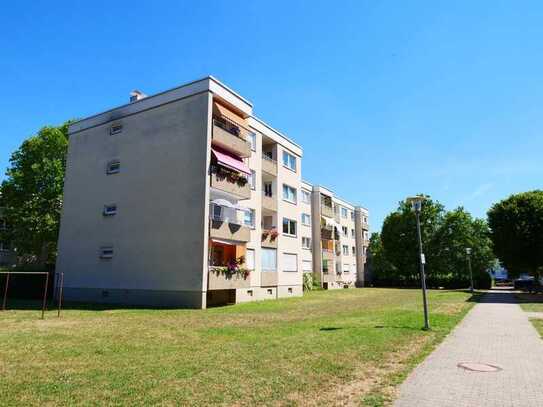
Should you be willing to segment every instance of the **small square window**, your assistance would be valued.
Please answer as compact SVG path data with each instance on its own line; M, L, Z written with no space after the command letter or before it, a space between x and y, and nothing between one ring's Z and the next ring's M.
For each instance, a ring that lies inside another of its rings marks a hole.
M107 165L106 174L110 175L111 174L117 174L120 170L121 172L121 162L117 160L113 161L111 161L107 163Z
M113 258L114 251L113 247L109 246L108 247L104 247L100 248L100 258L103 259L109 259Z
M252 297L253 295L253 290L249 290L248 289L247 294Z
M112 216L116 214L117 212L117 208L116 204L112 204L110 205L104 205L103 214L105 216Z
M112 124L110 128L110 135L113 135L121 133L123 128L122 124L118 123L116 124Z
M293 290L290 286L288 289L288 293L291 294L293 293Z
M271 289L267 289L267 293L268 295L272 295L273 294L273 290Z

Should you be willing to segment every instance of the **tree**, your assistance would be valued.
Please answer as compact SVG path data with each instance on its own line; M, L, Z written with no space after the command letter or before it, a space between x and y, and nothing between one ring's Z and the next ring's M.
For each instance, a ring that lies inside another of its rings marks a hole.
M467 266L466 248L472 248L471 261L474 278L487 271L494 263L494 257L492 251L492 243L490 239L488 227L485 221L479 219L475 219L461 207L452 211L446 212L440 225L429 244L429 251L434 254L434 264L435 272L433 276L436 280L434 284L461 287L469 284L469 272Z
M386 285L384 286L394 285L396 278L396 269L386 258L383 248L380 234L375 232L371 234L368 250L368 263L372 282L378 285Z
M56 251L62 203L64 174L66 163L65 159L68 145L68 131L69 121L58 127L44 127L37 134L24 141L18 150L12 154L6 174L7 179L1 184L1 204L4 208L4 215L8 228L2 234L4 238L12 242L17 249L19 254L42 263L53 261Z
M488 222L494 247L494 252L504 267L513 275L527 271L539 279L543 266L543 190L535 190L514 195L493 205L488 212Z
M383 224L381 236L382 245L385 258L393 265L396 270L397 280L400 285L415 285L419 280L419 267L418 244L415 215L412 211L411 206L404 202L400 202L397 210L386 217ZM421 217L421 230L423 246L430 242L432 237L437 229L440 225L443 217L444 209L443 205L428 198L422 203ZM435 262L434 256L432 252L428 251L426 256L428 273L430 273Z

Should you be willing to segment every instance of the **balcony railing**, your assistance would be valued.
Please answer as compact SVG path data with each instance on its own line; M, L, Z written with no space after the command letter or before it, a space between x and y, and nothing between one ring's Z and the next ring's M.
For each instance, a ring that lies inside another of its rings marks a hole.
M263 153L262 158L262 171L263 171L271 175L276 176L277 174L277 162Z
M235 180L230 177L226 172L222 172L219 168L213 168L211 172L211 187L227 192L241 199L249 199L251 196L251 191L250 186L245 177L243 180L241 176L236 174L237 179Z
M325 205L321 204L321 211L322 215L330 218L334 218L334 213L333 208Z
M235 153L241 157L249 157L251 154L251 145L247 140L249 135L253 133L236 123L223 116L213 118L213 143L218 145Z
M213 238L231 240L246 242L250 241L250 227L235 219L231 219L223 217L218 217L210 216L210 237Z
M261 246L264 247L273 248L277 248L277 243L279 236L278 232L276 228L271 228L273 229L262 229Z
M210 266L208 274L208 288L211 290L236 289L239 288L250 288L250 277L245 278L239 274L227 275L221 272L219 267Z
M262 207L271 211L277 211L277 201L274 196L271 196L264 191L262 193Z

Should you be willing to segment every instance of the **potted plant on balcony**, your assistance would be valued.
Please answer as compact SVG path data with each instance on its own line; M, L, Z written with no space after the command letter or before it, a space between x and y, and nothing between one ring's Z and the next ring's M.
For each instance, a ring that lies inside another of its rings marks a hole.
M264 229L263 228L262 235L262 241L266 240L270 234L270 230Z
M218 275L223 274L227 278L231 278L237 275L245 279L250 275L250 270L244 267L245 260L244 255L236 259L232 259L227 262L225 266L215 267L214 270Z
M270 231L270 239L273 241L277 238L279 234L277 229L276 228L272 228Z

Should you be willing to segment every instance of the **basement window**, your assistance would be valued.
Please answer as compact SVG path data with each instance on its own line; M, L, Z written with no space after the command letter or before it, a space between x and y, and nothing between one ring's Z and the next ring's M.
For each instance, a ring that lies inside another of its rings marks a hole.
M288 289L288 293L291 294L293 293L293 290L290 286Z
M111 175L111 174L115 174L120 172L120 161L118 160L113 160L115 161L110 161L107 165L106 174Z
M105 205L103 211L103 215L106 216L112 216L116 214L117 212L117 208L116 204L113 204L109 205Z
M123 128L122 124L118 123L114 124L112 124L110 128L110 135L113 135L121 133Z
M268 295L272 295L273 294L273 290L271 289L267 289L267 291Z
M253 290L249 290L248 289L247 294L252 297L253 295Z
M108 247L104 247L100 248L100 258L103 259L109 259L113 258L113 256L114 252L113 247L109 246Z

